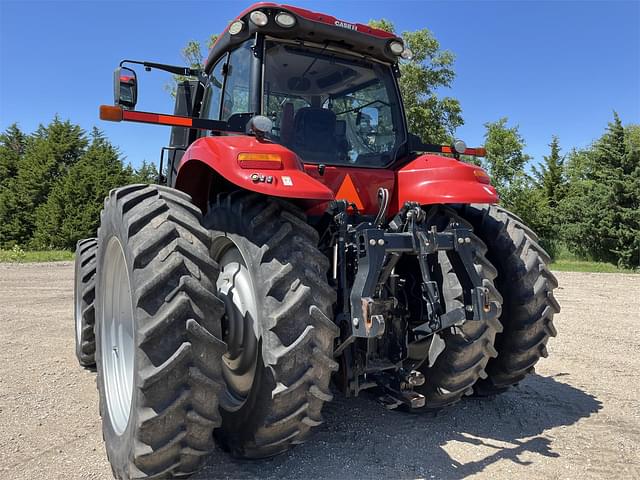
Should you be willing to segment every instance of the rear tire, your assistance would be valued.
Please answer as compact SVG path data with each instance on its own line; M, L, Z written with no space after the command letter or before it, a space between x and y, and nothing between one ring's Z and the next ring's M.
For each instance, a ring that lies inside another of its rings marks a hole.
M225 356L227 389L221 400L222 427L216 432L216 438L236 456L254 458L266 457L282 453L294 445L305 441L312 428L322 423L321 410L324 403L332 399L329 386L331 375L339 367L333 359L333 345L339 329L330 319L335 296L325 277L330 262L317 248L318 234L306 221L304 213L285 201L245 192L236 192L219 196L206 216L205 225L212 233L212 255L223 268L218 286L220 297L226 298L227 308L225 340L229 343L229 353Z
M222 387L220 361L225 349L221 336L222 302L213 294L219 269L209 256L210 235L201 225L201 212L191 203L188 195L176 190L159 186L132 185L110 191L101 215L101 224L98 235L98 266L96 308L96 329L98 386L105 444L114 475L117 479L144 478L170 478L195 472L214 447L212 431L221 424L218 409L218 394Z
M548 356L546 345L550 337L555 337L557 333L553 323L553 316L561 310L552 292L559 284L549 269L550 257L538 243L538 238L518 217L501 207L489 205L467 205L462 212L464 217L472 223L476 232L486 243L489 249L487 256L499 270L496 285L504 299L502 317L504 331L496 337L497 358L491 360L487 368L488 378L477 383L474 389L476 394L482 396L497 394L516 384L534 371L534 367L540 358Z
M488 376L485 370L489 361L497 355L494 345L495 335L503 330L499 318L502 299L493 283L497 273L495 267L486 259L487 248L477 236L472 234L470 238L474 251L474 265L477 272L483 280L483 285L488 291L488 300L497 305L497 315L489 320L467 320L463 324L438 332L446 345L431 367L424 365L418 369L425 375L425 384L414 389L425 396L425 410L438 410L456 403L465 395L471 394L473 386L478 381ZM441 269L443 282L442 295L447 312L464 306L463 287L451 261L446 252L438 252L438 262ZM447 208L440 211L448 221L449 218L470 228L471 226L457 215L453 210Z
M95 353L96 347L94 330L95 320L95 311L94 304L95 296L97 239L90 238L78 241L75 253L74 303L75 333L75 352L80 365L86 368L95 368Z

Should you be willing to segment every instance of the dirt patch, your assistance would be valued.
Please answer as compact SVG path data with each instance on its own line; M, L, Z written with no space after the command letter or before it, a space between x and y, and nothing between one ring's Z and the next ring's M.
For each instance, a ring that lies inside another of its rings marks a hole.
M469 398L437 416L387 411L372 398L345 399L338 397L324 410L325 423L307 443L286 454L266 461L235 461L220 451L195 478L200 480L224 478L242 479L357 478L441 479L482 478L502 479L525 478L640 478L640 276L620 274L557 273L561 287L556 295L564 309L555 322L559 335L548 344L550 357L539 362L537 373L507 393L489 401ZM0 479L109 479L111 474L102 443L94 374L78 367L74 354L72 263L11 265L0 263Z

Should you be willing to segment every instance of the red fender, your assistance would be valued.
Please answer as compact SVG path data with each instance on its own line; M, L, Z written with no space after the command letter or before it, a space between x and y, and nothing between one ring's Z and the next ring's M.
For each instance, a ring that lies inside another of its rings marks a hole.
M176 187L192 195L198 205L207 200L199 197L209 191L211 176L206 175L205 165L213 170L227 181L241 188L267 195L288 198L325 201L334 199L333 192L326 186L305 173L303 165L295 153L278 144L248 136L235 135L231 136L214 136L201 138L192 143L183 156L178 167ZM270 154L279 156L281 162L244 162L243 166L238 158L241 153L260 154Z
M431 204L478 203L496 203L500 200L497 191L490 183L489 177L482 168L450 158L427 154L420 156L397 171L396 189L393 195L392 205L397 209L401 208L407 201L415 202L425 205Z

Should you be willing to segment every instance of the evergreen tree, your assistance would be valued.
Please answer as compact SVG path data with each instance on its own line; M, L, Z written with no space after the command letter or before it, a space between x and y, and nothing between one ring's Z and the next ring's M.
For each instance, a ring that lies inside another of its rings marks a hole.
M133 176L133 183L156 184L158 180L158 171L155 163L143 160L141 167L135 170L135 174Z
M542 189L551 208L556 208L563 197L566 184L564 165L564 158L560 154L559 140L557 136L553 136L549 146L551 150L549 155L543 157L544 161L540 167L533 166L533 171L537 181L537 186Z
M132 183L135 179L130 168L124 167L117 150L98 129L94 128L91 134L91 143L81 159L70 168L67 175L56 184L51 191L46 202L39 207L36 214L36 231L30 246L38 248L61 248L72 249L79 239L95 236L100 219L100 213L104 199L112 188Z
M570 160L568 170L571 180L567 194L561 203L562 216L567 220L563 230L563 240L576 252L587 255L596 260L606 261L628 267L640 265L640 148L629 141L619 116L614 112L614 120L610 122L606 133L587 151L575 152Z
M82 129L68 121L62 121L56 117L47 127L41 125L26 143L25 150L18 163L16 175L10 189L5 189L0 202L0 245L7 246L18 244L24 245L29 242L35 229L36 211L39 206L45 203L53 185L68 172L69 168L74 165L85 151L87 140Z
M0 192L5 188L17 174L18 164L20 159L24 153L26 142L26 137L15 123L8 127L6 131L0 134Z

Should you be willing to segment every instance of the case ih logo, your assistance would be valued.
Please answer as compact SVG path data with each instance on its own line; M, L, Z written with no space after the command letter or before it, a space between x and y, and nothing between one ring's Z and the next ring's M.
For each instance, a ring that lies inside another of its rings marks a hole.
M334 23L336 26L344 28L349 29L356 31L358 30L357 25L348 23L338 20L337 19Z

